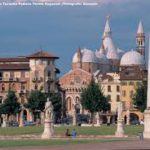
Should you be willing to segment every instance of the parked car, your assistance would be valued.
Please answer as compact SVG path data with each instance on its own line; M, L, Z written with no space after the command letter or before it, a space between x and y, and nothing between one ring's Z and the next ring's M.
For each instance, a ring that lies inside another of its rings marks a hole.
M24 126L32 126L36 125L36 123L32 121L24 121Z

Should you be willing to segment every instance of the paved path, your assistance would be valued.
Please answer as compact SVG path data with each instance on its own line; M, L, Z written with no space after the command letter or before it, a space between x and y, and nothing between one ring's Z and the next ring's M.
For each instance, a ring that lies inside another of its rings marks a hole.
M150 150L150 140L138 141L140 140L133 140L131 141L121 141L109 142L103 143L87 144L74 144L54 146L49 146L33 147L28 147L12 148L1 148L0 150Z

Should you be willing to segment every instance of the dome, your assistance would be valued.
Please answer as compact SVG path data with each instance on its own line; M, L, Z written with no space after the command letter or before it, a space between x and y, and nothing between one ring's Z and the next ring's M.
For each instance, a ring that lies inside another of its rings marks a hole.
M85 48L81 50L81 61L84 62L88 62L97 63L98 61L96 57L94 52L91 50ZM72 62L73 63L77 63L79 60L77 52L76 52L73 57Z
M106 37L103 42L104 42L104 48L107 49L107 55L106 55L108 59L119 59L119 56L116 50L112 40L111 37Z
M82 62L88 62L97 63L98 61L96 57L94 52L91 50L85 48L81 50L82 56Z
M135 51L131 50L133 51L130 51L124 54L121 59L120 65L122 66L126 66L139 65L144 65L145 63L144 56L143 56L139 53Z
M95 54L97 58L99 63L102 64L109 64L109 61L106 56L102 53L100 52L102 51L96 51Z

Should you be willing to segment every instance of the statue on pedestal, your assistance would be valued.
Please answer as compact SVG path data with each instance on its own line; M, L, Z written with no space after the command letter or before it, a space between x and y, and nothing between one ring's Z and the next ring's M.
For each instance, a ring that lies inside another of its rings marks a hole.
M118 111L117 124L117 129L115 135L118 137L124 137L124 121L122 117L123 109L123 103L122 102L118 102Z
M44 127L44 131L41 138L44 139L50 139L54 134L54 128L53 121L54 121L53 117L54 119L53 114L53 107L52 102L48 99L50 98L47 98L47 102L45 104L45 109L44 110L45 114Z

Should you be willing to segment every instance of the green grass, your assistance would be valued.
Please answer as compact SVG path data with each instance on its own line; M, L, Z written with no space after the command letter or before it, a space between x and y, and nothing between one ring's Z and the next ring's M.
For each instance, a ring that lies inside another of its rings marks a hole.
M58 135L64 135L65 132L68 127L70 130L71 131L74 127L79 135L111 135L115 134L116 128L116 126L114 125L108 126L104 125L100 127L75 127L71 126L65 127L67 126L57 127L55 129L55 134ZM13 135L30 134L41 134L43 131L43 126L35 126L31 127L12 127L4 128L0 128L0 135ZM143 131L143 126L139 125L131 125L129 126L125 126L125 134L129 135L130 136L134 135L138 135L138 133Z
M0 148L5 147L19 147L34 146L45 146L60 145L75 144L80 144L95 143L113 142L118 141L125 141L125 139L109 139L93 140L80 140L72 139L70 140L1 140L0 143Z

